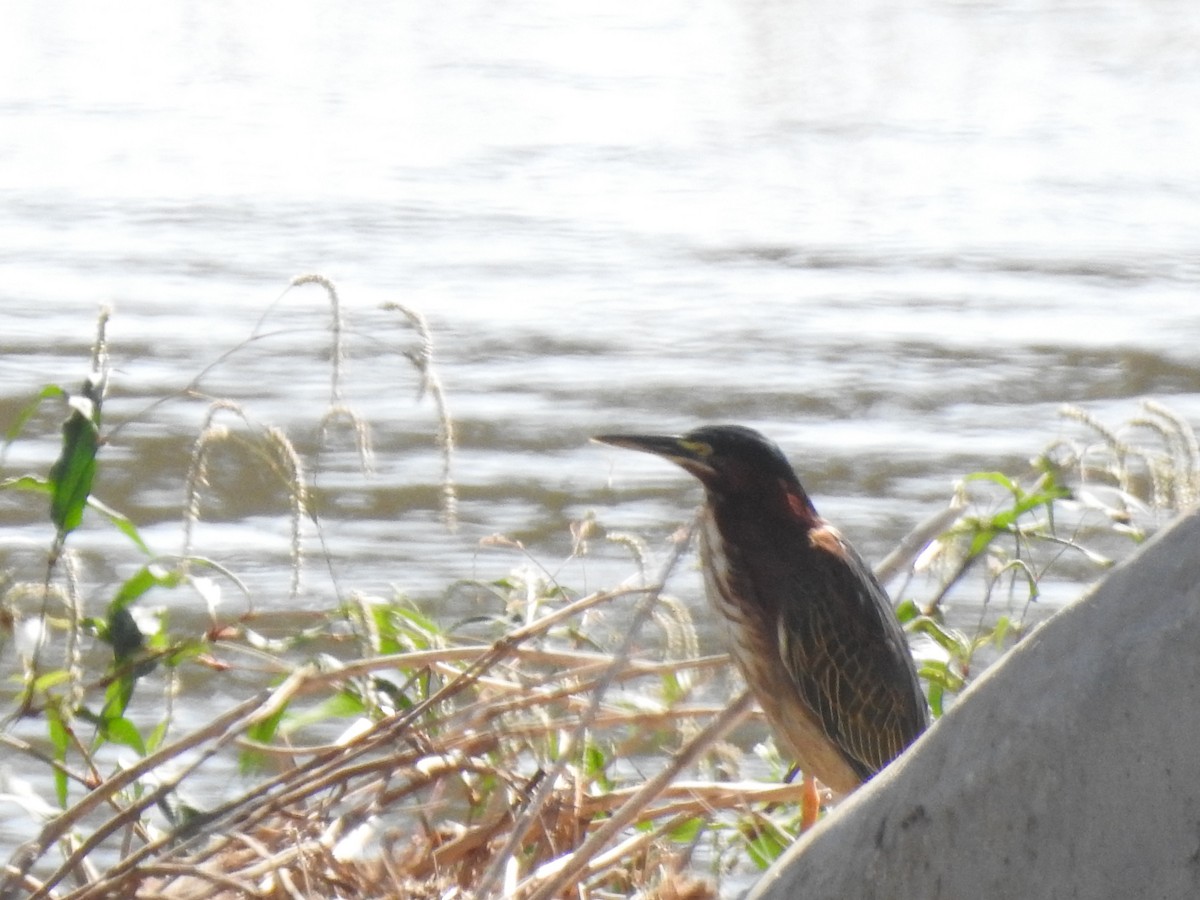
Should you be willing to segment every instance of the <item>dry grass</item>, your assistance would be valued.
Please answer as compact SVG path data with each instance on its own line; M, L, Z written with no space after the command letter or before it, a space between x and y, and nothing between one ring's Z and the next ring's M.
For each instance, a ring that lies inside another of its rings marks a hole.
M667 700L663 684L698 683L727 663L724 657L665 659L629 655L631 641L609 653L571 649L563 636L584 615L619 607L637 623L653 622L662 582L650 587L626 587L562 602L489 645L451 645L353 661L331 672L305 666L194 732L173 741L97 784L82 799L54 817L8 862L4 896L107 897L411 897L502 896L517 898L630 896L716 897L714 883L698 877L690 855L723 826L735 835L747 814L796 801L798 787L696 777L698 759L727 751L718 741L750 711L745 694L728 704L703 703L686 690ZM362 718L336 742L307 744L276 729L267 743L254 737L264 724L397 672L406 677L411 706ZM212 808L164 821L155 811L217 760L236 752L251 753L275 773L247 781L245 791ZM66 860L51 864L53 854L66 848ZM115 857L97 872L96 860Z

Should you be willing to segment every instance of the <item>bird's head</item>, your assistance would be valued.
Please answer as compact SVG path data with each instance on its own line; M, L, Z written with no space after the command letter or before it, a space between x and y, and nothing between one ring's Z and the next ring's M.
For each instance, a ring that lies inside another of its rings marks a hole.
M751 497L760 500L771 497L784 499L795 514L804 518L814 518L815 513L789 462L777 445L753 429L735 425L711 425L701 427L680 436L613 434L595 436L593 440L610 445L651 453L672 461L700 480L711 495L721 498Z

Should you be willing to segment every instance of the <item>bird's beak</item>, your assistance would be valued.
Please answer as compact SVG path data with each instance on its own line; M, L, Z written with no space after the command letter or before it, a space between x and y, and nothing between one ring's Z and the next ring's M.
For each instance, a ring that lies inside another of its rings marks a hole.
M712 452L708 445L686 440L681 437L671 436L621 434L593 435L593 441L619 447L653 454L671 461L698 476L712 470L705 458Z

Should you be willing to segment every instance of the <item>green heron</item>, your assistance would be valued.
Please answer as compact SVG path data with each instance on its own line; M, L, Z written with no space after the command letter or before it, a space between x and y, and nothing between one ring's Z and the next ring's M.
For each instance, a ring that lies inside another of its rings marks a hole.
M757 431L741 426L704 426L682 436L611 434L594 438L603 443L655 454L676 463L703 483L706 497L700 520L701 559L709 600L729 626L731 654L758 700L774 733L805 775L815 801L814 776L837 795L848 794L887 765L928 726L928 712L904 634L887 595L859 554L816 510L782 451ZM815 807L805 813L815 819Z

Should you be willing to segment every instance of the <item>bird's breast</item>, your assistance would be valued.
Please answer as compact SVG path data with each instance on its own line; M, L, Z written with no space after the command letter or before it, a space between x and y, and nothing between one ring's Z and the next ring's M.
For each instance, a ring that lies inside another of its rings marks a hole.
M700 550L707 595L713 607L729 626L726 637L731 654L743 671L763 665L776 654L773 645L775 626L769 622L756 588L746 569L741 550L734 544L724 539L719 523L711 510L706 509L700 519Z
M700 554L708 595L719 613L730 622L741 623L747 619L746 605L733 599L744 597L747 587L739 551L724 540L718 523L711 511L706 509L700 518Z

